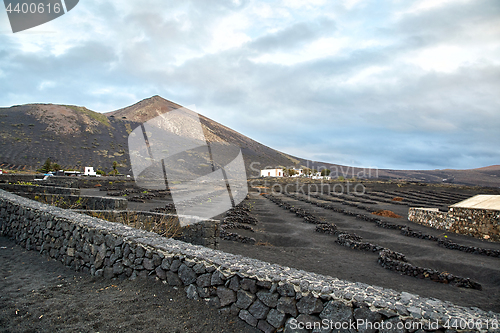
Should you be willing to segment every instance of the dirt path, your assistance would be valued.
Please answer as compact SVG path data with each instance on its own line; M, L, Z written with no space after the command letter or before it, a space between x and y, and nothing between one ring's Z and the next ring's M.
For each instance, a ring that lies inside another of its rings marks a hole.
M203 300L197 301L187 299L183 289L176 289L156 281L139 280L131 281L115 281L95 278L75 272L56 261L47 258L33 251L27 251L4 237L0 237L0 332L226 332L261 332L244 323L235 317L221 315L217 309L209 307Z

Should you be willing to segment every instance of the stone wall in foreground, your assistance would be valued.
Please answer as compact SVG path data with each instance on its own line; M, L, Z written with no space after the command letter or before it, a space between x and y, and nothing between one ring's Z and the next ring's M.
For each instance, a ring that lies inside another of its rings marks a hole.
M414 295L359 283L354 283L265 262L161 237L156 234L35 202L0 190L0 234L14 239L29 250L34 250L58 260L68 266L86 273L107 278L132 279L151 277L172 286L184 287L188 298L197 299L201 298L224 312L231 313L264 332L273 332L284 327L285 332L354 332L443 332L442 326L449 320L458 319L458 324L477 323L498 323L500 315L475 308L464 308L439 300L422 298ZM498 328L491 327L490 332L496 332ZM298 329L305 326L311 330ZM480 332L475 329L467 331Z
M441 230L457 233L491 241L500 242L500 211L479 209L474 209L451 207L448 212L444 212L425 208L409 208L408 220L419 224Z

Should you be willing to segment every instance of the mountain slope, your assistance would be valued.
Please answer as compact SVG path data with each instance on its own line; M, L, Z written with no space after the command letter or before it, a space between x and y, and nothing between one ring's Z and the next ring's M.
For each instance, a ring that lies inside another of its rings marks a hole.
M119 172L130 174L130 164L127 146L128 134L140 124L161 114L182 107L158 96L154 96L122 109L103 114L91 111L83 107L46 104L32 104L0 109L0 137L3 141L0 145L0 167L8 169L36 169L48 158L66 168L80 168L91 165L97 168L110 171L113 161L119 162ZM256 169L277 165L290 166L306 164L306 160L293 157L269 148L210 119L199 115L206 139L210 142L219 142L224 141L241 147L249 176L258 176L257 172L252 170L250 166L253 161Z
M125 160L126 140L126 128L125 123L116 121L105 116L82 107L46 104L30 104L5 108L0 108L0 163L2 168L32 169L37 168L48 158L67 168L77 168L87 165L91 165L104 167L114 160Z
M313 162L303 159L294 157L280 152L259 143L235 131L200 114L200 119L206 140L209 142L227 142L241 148L243 154L248 175L251 176L260 176L257 172L251 169L262 169L267 166L276 166L280 165L290 167L310 164ZM120 119L124 121L132 121L135 123L142 123L159 115L182 107L182 106L164 99L159 96L152 97L125 108L104 114L110 118Z
M85 165L110 172L114 161L119 163L118 171L125 174L131 174L131 170L128 148L128 136L131 131L141 124L159 115L183 107L159 96L154 96L127 107L107 113L94 112L84 107L64 105L42 104L29 104L0 109L0 169L35 170L48 158L66 168L82 169ZM210 142L226 142L241 147L248 177L260 176L258 170L268 166L277 166L296 167L305 166L317 168L323 166L335 171L331 174L349 178L371 171L373 177L377 176L381 179L398 179L422 182L443 183L441 182L500 187L500 165L468 170L369 170L308 160L288 155L261 144L200 114L200 119L206 140Z

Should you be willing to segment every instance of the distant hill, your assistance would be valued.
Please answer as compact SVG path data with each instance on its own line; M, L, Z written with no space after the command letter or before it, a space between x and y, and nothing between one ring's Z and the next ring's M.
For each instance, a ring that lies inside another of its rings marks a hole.
M83 169L84 165L110 172L114 160L120 164L118 170L125 174L131 174L127 141L129 133L142 123L163 113L183 107L159 96L154 96L127 107L107 113L98 113L81 106L45 104L31 104L0 108L0 169L34 170L42 165L47 158L65 168ZM200 114L200 118L206 139L210 142L219 142L223 141L239 146L242 151L248 176L259 176L251 167L252 162L254 170L270 166L305 166L317 168L323 166L346 174L345 178L351 178L353 174L358 175L363 169L308 160L283 153L259 143ZM401 179L424 182L446 182L473 185L500 186L500 166L492 166L483 168L468 170L433 170L415 171L393 170L378 170L378 176L382 179ZM371 176L375 176L374 169Z
M452 169L436 170L385 170L389 175L389 177L397 177L397 178L428 183L439 183L458 184L476 186L500 187L500 168L496 168L494 166L477 169L459 170ZM381 172L381 174L385 174L385 172Z
M77 168L89 165L97 167L110 167L114 160L125 163L128 158L126 142L127 127L125 122L111 119L102 114L89 110L84 107L46 104L29 104L0 109L0 135L1 139L0 150L0 167L10 169L34 169L40 166L48 158L66 168Z

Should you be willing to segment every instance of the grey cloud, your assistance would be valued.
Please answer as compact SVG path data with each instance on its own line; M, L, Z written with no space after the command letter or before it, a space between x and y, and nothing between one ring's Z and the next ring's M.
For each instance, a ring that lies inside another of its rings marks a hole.
M330 34L336 30L336 25L334 21L325 17L320 17L313 22L303 22L294 24L280 31L262 36L248 43L248 47L259 52L270 52L280 50L287 50L291 51L307 42L310 42L322 36Z
M318 146L314 151L314 156L319 157L329 152L335 163L364 166L365 167L413 169L456 168L476 167L494 164L500 157L500 152L496 151L493 143L478 149L477 143L471 140L467 143L463 143L459 134L442 136L438 134L431 136L416 132L408 133L401 133L365 127L342 130L333 135L338 138L329 146Z
M460 99L468 100L471 105L461 104L463 109L473 105L475 110L481 108L476 102L483 98L482 104L491 109L491 94L478 94L483 84L485 88L497 85L493 74L490 79L485 79L485 73L480 73L481 69L475 68L458 75L428 73L406 66L400 66L386 74L397 79L395 84L382 83L378 86L358 87L345 87L341 81L332 83L336 78L347 79L359 70L371 65L393 65L393 58L400 52L405 52L399 45L392 45L386 48L375 48L354 52L348 57L329 58L288 67L271 64L255 64L244 60L246 53L237 51L227 52L212 56L196 59L177 69L176 76L182 77L181 82L195 91L203 91L204 101L210 101L210 96L224 96L227 88L228 96L238 90L243 97L246 92L259 102L253 102L249 99L240 100L240 105L259 105L261 109L271 109L275 106L285 107L289 113L295 104L299 110L314 105L322 116L326 111L338 110L337 116L343 117L345 113L350 113L349 117L364 114L362 118L377 122L370 114L370 110L379 109L374 115L386 113L382 119L392 121L393 113L412 111L417 112L433 109L447 116L467 117L467 110L453 115ZM407 119L401 124L413 124L413 119ZM498 69L494 67L483 71L493 72ZM209 91L217 90L215 95Z
M437 42L450 42L458 40L468 39L471 41L481 36L470 35L469 31L479 24L483 24L486 22L498 22L498 17L500 13L500 6L497 0L478 0L464 3L462 2L449 2L442 6L432 9L414 14L410 14L404 15L401 19L390 31L393 35L419 36Z
M251 76L240 75L239 95L249 97L236 101L240 116L229 126L243 131L253 127L253 137L282 150L290 145L300 147L311 141L315 142L316 150L309 150L311 158L324 156L327 151L344 151L352 156L343 162L358 161L364 165L381 163L384 168L392 164L401 167L415 168L460 166L466 168L464 157L475 154L478 145L485 147L491 152L495 152L498 135L496 129L500 120L496 113L476 116L477 112L483 108L490 110L494 101L489 93L477 98L481 85L474 89L474 85L482 82L468 82L461 85L456 82L467 82L475 70L452 76L421 75L403 77L405 84L395 90L382 86L377 90L351 90L340 87L328 86L318 90L312 89L298 73L297 69L288 71L279 66L258 66L254 64L251 73L265 73L267 85ZM229 94L231 90L219 90L214 96L205 90L204 103L215 106L220 104L216 98ZM498 154L488 155L482 154L482 158L476 158L476 163L494 164ZM436 124L432 129L423 120L425 115ZM260 130L263 120L269 125L263 133L254 132ZM454 128L447 129L440 125L446 121L454 124ZM282 110L276 116L269 111ZM267 119L280 119L279 124ZM317 102L317 95L322 95L323 99ZM483 82L486 87L495 83ZM342 163L336 159L329 162ZM438 149L439 144L447 147ZM227 80L222 74L220 80ZM268 90L276 83L274 90ZM458 100L469 101L461 104ZM448 141L444 133L452 139ZM217 83L215 87L224 88ZM218 119L222 122L227 119ZM199 65L204 68L211 67Z
M27 54L14 47L10 49L7 57L2 57L2 71L6 78L0 82L2 93L2 105L7 106L18 103L19 99L32 103L41 102L50 103L79 104L91 107L88 102L90 100L94 103L100 103L92 90L115 88L121 86L125 87L134 84L134 80L119 70L113 70L111 64L117 61L118 57L112 48L98 42L88 42L69 49L66 53L58 56L44 52ZM41 84L48 82L52 83L41 90Z

